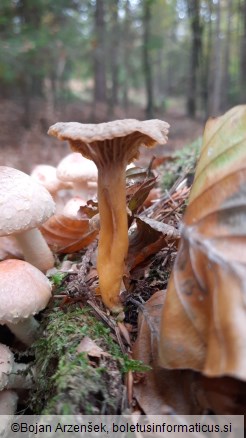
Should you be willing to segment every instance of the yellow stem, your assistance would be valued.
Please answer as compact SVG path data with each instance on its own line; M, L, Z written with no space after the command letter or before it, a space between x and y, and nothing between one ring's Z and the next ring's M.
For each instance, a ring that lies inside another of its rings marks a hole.
M120 304L119 295L121 283L125 270L125 260L128 249L128 228L126 206L125 171L125 165L122 163L116 166L112 164L110 168L98 169L98 197L100 220L100 226L97 267L99 278L99 286L103 301L107 307L116 312L122 310L122 305Z

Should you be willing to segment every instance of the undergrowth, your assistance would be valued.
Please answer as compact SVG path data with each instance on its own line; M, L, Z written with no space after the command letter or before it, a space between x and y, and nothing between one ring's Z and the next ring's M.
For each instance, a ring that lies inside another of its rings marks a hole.
M166 163L164 165L161 172L163 174L162 178L161 183L162 188L167 190L171 188L180 175L184 173L194 172L195 167L200 154L202 143L202 138L200 137L193 142L187 145L180 150L176 151L173 155L173 160Z

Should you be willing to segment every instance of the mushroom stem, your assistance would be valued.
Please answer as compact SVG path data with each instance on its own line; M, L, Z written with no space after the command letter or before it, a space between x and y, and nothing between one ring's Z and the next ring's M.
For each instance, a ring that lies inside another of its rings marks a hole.
M40 271L45 272L50 269L54 266L54 258L46 242L41 233L37 228L33 228L33 229L25 231L15 235L18 243L23 252L25 260L31 264L39 269Z
M119 297L121 283L125 270L125 260L128 249L128 226L126 206L125 171L125 163L114 164L113 162L109 169L98 168L98 202L100 218L100 227L98 253L97 267L98 271L100 292L104 303L108 308L115 312L119 312L122 308Z
M7 326L13 334L27 346L31 346L33 342L37 339L37 336L38 330L40 326L37 320L32 316L29 317L21 320L20 320L16 323L9 323L11 322L6 323Z

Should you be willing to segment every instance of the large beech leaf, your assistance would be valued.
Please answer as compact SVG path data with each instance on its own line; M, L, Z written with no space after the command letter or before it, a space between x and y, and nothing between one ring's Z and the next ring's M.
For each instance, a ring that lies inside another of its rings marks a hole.
M49 220L44 223L40 229L46 240L48 244L54 252L61 253L71 253L76 252L87 246L94 240L98 233L98 230L91 230L89 224L89 219L75 219L69 218L65 216L59 215L53 215Z
M184 216L181 242L168 287L166 303L163 308L159 348L162 366L169 368L188 368L199 370L207 376L218 376L229 375L246 381L246 106L238 106L227 112L224 116L209 120L205 128L202 151L197 167L188 207Z
M187 370L166 370L160 367L158 360L158 339L159 335L158 331L159 327L162 306L165 300L165 291L158 291L146 302L142 310L139 314L138 325L138 336L133 348L133 358L141 361L152 368L140 376L140 378L135 377L134 391L134 395L143 412L148 415L161 415L173 413L186 414L202 414L202 408L198 404L191 390L194 385L194 372Z

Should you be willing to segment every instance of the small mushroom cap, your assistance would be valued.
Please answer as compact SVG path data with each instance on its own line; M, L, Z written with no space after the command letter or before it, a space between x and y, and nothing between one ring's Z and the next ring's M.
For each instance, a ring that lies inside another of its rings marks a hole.
M0 392L0 414L4 416L13 415L14 415L16 410L18 397L17 393L11 390L5 390ZM1 417L0 428L0 434L2 437L2 431L4 432L6 427L9 423L9 417L7 418L5 417Z
M51 287L50 283L45 275L35 267L27 262L21 260L9 259L4 261L0 262L0 304L0 324L11 323L16 323L20 320L28 317L37 313L46 307L51 296Z
M35 167L32 171L30 176L35 180L44 186L51 194L55 194L58 191L62 189L71 188L71 187L72 186L65 182L60 180L57 176L57 170L54 166L42 164L35 166Z
M79 153L74 152L70 154L63 159L61 161L57 167L57 176L60 180L64 181L79 182L88 182L97 181L97 176L98 172L96 166L92 161L85 158Z
M87 205L86 204L86 200L85 200L78 196L71 198L65 205L63 209L62 214L63 215L70 218L77 218L78 212L81 206Z
M0 236L11 234L34 228L47 220L55 211L55 204L49 192L40 184L28 175L16 169L4 166L0 166L0 184L1 188L0 195L0 209L1 213L0 218Z
M13 354L9 348L5 345L4 344L0 344L0 392L4 389L8 382L8 376L12 371L13 366L14 362L14 358ZM0 413L1 415L1 410Z

